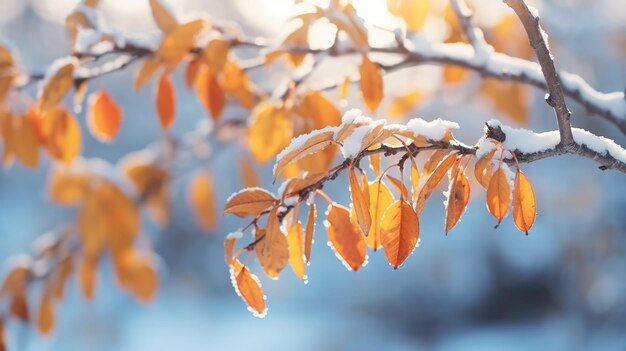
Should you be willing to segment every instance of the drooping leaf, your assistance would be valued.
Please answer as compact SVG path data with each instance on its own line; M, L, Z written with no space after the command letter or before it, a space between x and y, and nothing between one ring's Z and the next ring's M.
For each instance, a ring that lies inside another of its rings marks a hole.
M501 165L491 178L487 191L487 206L489 211L498 221L498 225L499 225L508 212L511 200L511 189L505 172Z
M230 42L218 38L210 41L205 48L203 57L207 65L215 72L220 72L223 68L227 60L228 53L230 48Z
M398 200L387 208L382 218L381 226L381 242L385 252L388 262L396 269L400 266L413 251L418 243L419 235L419 226L418 217L412 206L406 200Z
M157 110L162 129L167 130L171 127L174 122L175 117L176 101L174 87L169 76L170 75L162 75L157 86L156 95L156 100Z
M366 260L366 245L365 240L354 223L350 220L350 213L348 209L340 205L333 203L327 208L325 225L327 229L329 239L329 243L334 250L337 256L344 264L348 269L356 271L362 267Z
M445 175L457 160L457 154L453 154L446 157L439 165L431 175L426 182L420 191L419 195L416 202L415 207L417 215L420 216L425 206L428 199L436 187L441 181Z
M310 263L311 251L312 246L314 239L314 234L316 215L316 208L315 204L311 204L309 211L306 228L304 243L304 252L306 263Z
M222 114L226 103L225 94L219 82L215 73L212 69L201 69L196 80L196 86L199 97L205 107L210 113L213 119L217 121Z
M134 90L137 91L141 90L150 80L152 77L158 70L161 66L162 62L157 58L153 56L150 56L144 61L141 67L136 76L134 86Z
M46 110L54 106L64 98L71 88L74 81L73 76L74 70L78 64L76 60L73 60L62 66L47 79L39 92L38 98L40 110Z
M39 163L39 141L36 133L32 125L28 119L24 117L15 116L10 120L12 123L12 132L10 144L13 151L17 159L25 166L29 168L36 168Z
M67 205L75 205L81 203L84 199L88 190L89 176L87 173L79 170L69 170L59 167L55 167L50 172L48 179L48 191L52 200L58 204Z
M249 157L242 157L240 162L241 166L241 170L240 168L242 179L242 183L245 188L251 188L259 186L259 180L255 170L252 164L252 160L249 159Z
M109 93L104 90L93 94L89 99L89 112L87 118L89 128L92 134L99 140L105 142L110 142L117 136L122 120L122 112L120 107L110 95Z
M174 17L169 11L161 2L161 0L150 0L150 5L152 13L154 20L161 31L167 34L179 25Z
M369 157L370 165L376 177L380 176L381 170L381 161L380 154L378 153L371 153Z
M409 194L408 190L403 182L399 179L390 175L387 175L387 177L391 182L391 183L396 190L401 196L402 198L407 199L409 198Z
M419 170L416 163L414 159L411 159L411 170L410 168L411 184L412 201L414 204L417 200L419 194L420 174Z
M245 189L233 195L228 199L224 208L224 213L236 215L240 217L244 217L250 215L255 216L273 206L278 200L274 195L263 189L257 188L248 188L250 189Z
M350 85L350 79L348 75L347 74L342 83L339 87L339 97L341 100L345 100L347 97L349 91Z
M476 179L485 189L488 187L491 177L493 173L493 169L491 163L497 149L495 149L480 157L476 162L474 168L474 174Z
M370 213L370 203L369 184L363 175L363 186L359 185L354 168L352 166L349 170L349 178L352 202L356 215L357 223L363 234L367 236L369 233L372 219Z
M467 206L470 195L470 185L467 176L466 176L463 168L460 168L452 180L451 183L447 201L446 214L446 235L458 223Z
M381 179L379 179L370 183L370 212L372 220L369 234L365 239L368 246L376 251L382 247L381 238L381 226L383 215L388 207L395 201L391 191Z
M63 162L69 166L80 153L82 140L81 130L80 126L75 117L62 107L55 107L45 111L43 118L43 133L45 136L48 153L55 159Z
M231 265L231 279L238 295L243 299L254 316L261 317L265 315L267 310L266 303L266 299L261 287L261 285L257 277L249 272L248 268L239 263Z
M95 292L97 275L97 261L89 258L84 258L80 263L78 279L84 297L88 300L92 300L94 296Z
M196 82L200 71L203 65L203 59L196 57L188 62L185 72L185 83L187 88L190 89L196 86Z
M190 184L188 194L191 208L193 209L198 223L203 230L208 231L215 229L217 225L216 201L212 175L207 171L199 171L193 178Z
M37 321L37 326L40 333L45 334L49 334L52 330L54 323L54 308L51 293L45 290L42 294L41 300L39 306Z
M373 63L365 55L359 69L361 77L360 82L360 86L363 100L367 108L372 112L376 112L383 97L383 81L381 71L377 64Z
M264 239L258 242L255 248L258 259L263 269L268 276L273 279L277 279L280 273L289 261L289 245L285 234L282 229L278 216L278 207L274 207L268 215L266 230L264 231L260 229L255 232L255 240L260 240L261 235L265 235Z
M435 169L438 165L444 158L447 155L452 151L448 149L441 149L443 150L438 150L434 152L424 165L423 170L423 174L426 175L431 174Z
M202 19L198 19L177 26L165 35L161 44L156 53L156 56L166 65L169 70L175 69L178 65L189 53L196 45L196 39L202 31L208 27L208 23Z
M536 205L534 191L530 182L524 173L518 170L515 179L515 185L513 191L513 203L512 210L515 226L527 235L534 223L536 212Z
M289 261L292 268L295 274L302 280L306 281L306 268L305 259L303 251L304 247L304 237L301 223L298 220L288 231L287 238L289 249Z
M235 245L238 240L243 236L243 232L234 232L227 235L224 244L225 260L227 265L232 265L235 258Z

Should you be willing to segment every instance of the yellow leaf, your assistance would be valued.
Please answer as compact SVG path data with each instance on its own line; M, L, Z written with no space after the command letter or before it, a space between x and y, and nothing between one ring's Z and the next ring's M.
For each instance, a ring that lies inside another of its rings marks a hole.
M367 236L369 232L371 224L370 205L369 185L364 175L362 178L363 186L360 186L357 179L354 168L350 166L349 173L349 178L352 201L357 219L357 223L362 232Z
M75 205L81 203L85 198L89 182L89 175L85 172L76 170L64 169L60 167L54 167L50 172L48 180L48 191L53 201L59 204L66 205Z
M414 159L411 159L411 169L410 173L411 177L411 181L412 199L413 203L416 201L419 194L420 173L417 167L417 165Z
M341 124L341 114L337 107L321 93L316 91L313 91L304 96L297 104L294 109L298 114L308 119L307 121L312 128L310 129L321 129L328 126L337 126Z
M428 174L432 173L439 164L443 158L451 152L451 150L447 149L441 149L443 150L438 150L434 152L424 165L423 172L424 175L428 175Z
M418 217L411 205L406 201L402 200L398 200L387 208L382 218L381 226L381 242L385 252L388 262L396 269L400 266L413 251L418 243L419 235L419 226Z
M417 215L420 216L425 206L428 199L436 187L441 181L445 175L457 160L457 154L453 154L446 157L439 165L428 179L420 191L419 195L416 202L415 207Z
M255 247L257 257L263 269L268 276L273 279L277 279L280 273L289 261L289 250L287 238L281 227L278 217L278 207L274 207L267 216L267 226L266 230L259 229L255 231L255 240L261 240ZM265 235L264 239L260 239L261 235Z
M360 76L361 74L360 86L363 100L367 108L372 112L376 112L377 109L383 97L383 81L381 71L377 64L374 63L364 56L360 68Z
M344 264L348 269L356 271L362 267L366 260L366 244L363 236L355 224L351 221L348 209L340 205L333 203L327 208L325 225L327 229L330 247L335 251L336 255Z
M295 274L302 280L306 281L306 267L303 253L304 241L302 227L302 225L298 220L288 231L287 239L289 248L289 261L292 268Z
M161 2L161 0L150 0L150 5L153 17L155 22L161 31L167 34L173 30L179 25L173 16L168 10Z
M49 154L56 159L62 161L66 164L70 165L80 153L82 139L80 126L75 117L63 108L57 107L44 111L43 118L43 125L42 129L46 140L46 146Z
M422 100L423 96L422 92L416 90L403 95L398 97L393 100L390 105L388 113L389 117L394 118L404 117L416 107L418 103Z
M73 76L74 70L78 64L78 60L72 60L61 67L46 80L38 95L39 109L46 110L56 105L60 101L62 100L72 87L74 81Z
M388 11L394 15L402 17L410 31L416 32L422 29L428 14L430 7L430 0L387 0Z
M161 66L161 62L158 58L150 56L143 63L141 67L136 76L135 81L134 87L135 91L139 91L146 84L147 84L152 77L158 70Z
M160 122L163 130L168 130L174 122L175 116L176 101L174 87L169 76L170 75L162 75L157 86L156 95L156 104Z
M266 210L275 204L278 200L270 193L264 189L256 188L245 189L233 195L228 199L224 209L224 213L229 214L233 214L242 217L250 215L255 216Z
M254 316L262 317L267 313L266 299L263 293L260 282L256 276L250 273L247 267L243 266L239 269L235 269L235 265L232 265L230 270L231 272L231 279L237 293L244 301L248 305L248 309L252 312Z
M444 81L449 84L457 84L463 81L468 77L468 73L467 69L461 67L455 66L446 66L443 70Z
M511 197L511 189L505 172L500 165L491 179L487 191L487 206L489 211L498 221L498 226L507 213L510 205Z
M470 185L466 176L463 168L460 168L451 182L450 188L447 201L446 214L446 234L456 226L462 215L464 213L468 203L470 195Z
M372 220L368 236L365 238L367 245L376 251L382 247L381 238L381 226L383 215L388 207L394 202L394 198L392 192L381 179L370 183L370 212Z
M92 134L99 140L105 142L110 142L116 137L120 127L122 119L122 112L119 106L111 96L104 90L94 94L89 99L89 112L87 118L89 128Z
M207 65L215 72L221 72L227 60L229 49L230 51L230 43L222 39L212 39L207 45L204 51L204 59Z
M185 79L186 86L189 90L196 85L196 81L199 73L203 65L203 62L201 58L195 57L189 62L186 68L185 73Z
M339 97L341 100L345 100L347 97L349 91L350 85L350 79L348 75L346 75L342 83L339 87Z
M252 164L252 160L247 157L242 157L240 162L241 166L242 185L246 188L251 188L256 187L260 184L255 170Z
M189 191L189 199L191 208L193 209L200 227L204 230L209 231L215 229L217 224L216 208L216 204L213 181L211 175L206 171L199 171L193 178L190 184Z
M145 202L148 212L155 222L164 227L169 221L170 196L169 189L170 176L167 170L155 164L147 163L147 160L143 160L137 155L130 154L120 161L120 167L124 173L129 179L137 192L141 201Z
M208 23L204 20L200 19L179 25L168 33L166 35L156 53L157 56L167 65L168 69L173 70L196 45L196 38L202 31L208 27Z
M19 116L12 117L13 135L11 135L11 146L18 160L25 166L31 168L36 168L39 163L39 141L31 123L27 118Z
M311 251L314 237L314 232L316 216L316 208L315 204L311 204L309 211L307 222L305 237L304 246L304 254L307 265L310 261Z
M380 154L378 153L374 153L369 156L370 165L374 173L377 178L380 174L381 170L381 161Z
M503 82L492 79L486 79L480 90L484 95L488 96L494 105L495 110L506 115L514 121L518 123L523 123L527 122L529 114L529 105L531 98L531 92L529 88L519 83L507 82Z
M485 189L488 187L491 177L493 173L493 169L491 163L497 149L495 149L487 153L477 160L474 167L474 174L476 179Z
M248 129L248 143L251 152L258 162L264 163L270 160L282 150L289 145L293 134L293 123L286 110L271 103L262 103L252 111Z
M408 190L403 182L399 179L389 175L387 175L387 177L391 182L391 183L396 190L401 196L402 199L407 199L409 198L409 194Z
M530 182L524 173L518 170L516 174L514 190L513 191L513 205L512 210L515 226L521 231L528 235L528 232L534 223L536 212L536 206L534 192Z

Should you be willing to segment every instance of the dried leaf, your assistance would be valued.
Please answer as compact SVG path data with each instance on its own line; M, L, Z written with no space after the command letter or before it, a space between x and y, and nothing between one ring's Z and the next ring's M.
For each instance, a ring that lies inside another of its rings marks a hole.
M308 155L314 154L323 150L333 143L334 131L329 131L310 135L304 135L293 140L291 145L299 145L295 148L291 147L289 152L284 154L282 152L277 159L274 169L274 179L276 179L288 165L301 159ZM303 143L302 138L308 138Z
M307 265L310 263L311 250L314 239L314 234L316 215L316 208L315 204L311 204L309 210L306 228L305 238L304 245L304 254Z
M352 166L349 170L349 178L352 201L356 215L357 222L363 234L368 235L371 226L370 203L369 185L364 175L363 176L363 186L359 185L354 168Z
M244 217L250 215L255 216L268 209L275 204L279 200L273 195L264 189L256 188L252 188L248 189L245 189L233 195L228 199L224 208L224 213L229 214L233 214L240 217Z
M231 279L238 295L242 298L247 305L249 310L257 317L262 317L267 313L266 299L263 293L260 282L256 276L250 273L247 267L243 266L237 270L234 264L231 268Z
M373 63L365 55L359 69L361 77L360 86L363 100L367 108L372 112L376 112L383 97L383 80L381 71L377 64Z
M436 187L441 181L445 175L457 160L457 154L453 154L446 157L439 165L423 186L419 194L415 207L417 215L420 216L425 206L428 199Z
M528 235L528 232L534 223L536 212L536 205L534 191L530 182L524 173L518 169L515 180L515 184L513 192L513 203L512 210L515 226L521 231Z
M255 233L255 240L259 240L262 235L266 237L255 246L257 256L263 269L268 276L273 279L277 279L280 273L289 261L289 250L287 238L281 227L278 215L278 207L274 207L267 216L267 227L265 231L259 229Z
M466 176L463 168L460 168L451 182L450 188L447 201L446 214L446 234L456 226L462 215L465 211L470 197L470 185L467 176Z
M196 174L191 181L188 192L189 196L190 206L193 210L200 228L206 231L210 231L215 229L217 225L216 202L213 181L211 174L207 171L202 171L196 172Z
M350 220L350 213L348 209L340 205L333 203L327 208L325 225L327 229L329 241L329 245L335 250L336 255L344 264L348 269L356 271L362 267L366 260L366 244L363 236L355 224Z
M176 100L175 96L174 87L169 76L170 75L162 75L157 86L156 95L156 104L160 122L163 130L168 130L173 124L175 117Z
M117 136L122 120L122 112L120 107L105 89L99 92L92 94L89 99L89 112L87 118L87 120L90 132L99 140L105 142L110 142Z
M498 221L497 227L508 212L511 200L511 189L505 172L500 165L491 179L487 191L487 206L489 211Z

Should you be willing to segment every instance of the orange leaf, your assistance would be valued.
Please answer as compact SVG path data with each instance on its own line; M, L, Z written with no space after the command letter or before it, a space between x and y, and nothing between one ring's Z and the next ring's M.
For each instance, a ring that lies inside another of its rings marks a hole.
M224 243L225 259L227 265L232 265L235 258L235 245L238 240L243 236L243 232L234 232L227 235Z
M485 189L488 187L493 171L491 164L491 162L495 154L496 150L494 149L481 157L475 164L474 169L474 174L476 179Z
M92 95L89 99L89 112L87 118L89 128L92 134L99 140L105 142L110 142L116 137L120 127L122 119L122 112L119 106L105 90L99 92Z
M349 91L350 85L350 79L348 75L346 75L342 83L339 87L339 97L341 100L345 100L347 97Z
M29 120L24 117L14 116L12 119L13 125L11 139L11 146L18 160L25 166L29 168L34 168L38 166L39 162L39 141L35 130Z
M491 179L487 191L487 206L489 211L498 221L497 227L506 215L510 206L511 196L511 189L505 172L501 166L500 166Z
M536 213L536 206L534 192L530 182L524 173L518 170L516 174L514 190L513 191L513 206L512 210L514 222L518 229L528 235L528 232L533 225Z
M398 118L406 116L410 112L416 107L418 103L422 100L423 96L422 92L416 90L403 95L393 99L390 106L388 112L389 117L394 118Z
M255 233L255 240L261 240L255 247L257 257L263 269L268 276L273 279L277 279L280 273L289 261L289 246L286 235L282 230L278 217L278 207L274 207L268 215L267 220L267 226L266 230L258 229ZM260 239L261 235L265 235L264 239Z
M189 197L190 205L194 212L199 225L204 230L209 231L215 229L217 224L215 196L213 181L210 173L206 171L199 171L193 178L189 187Z
M95 292L96 279L97 273L97 261L89 258L84 258L81 263L79 270L78 280L80 284L82 291L84 297L88 300L92 300Z
M415 205L416 213L420 216L425 206L428 199L436 187L441 181L445 175L457 160L457 154L453 154L446 157L439 165L423 186L420 192Z
M286 110L271 103L261 103L252 112L249 120L248 135L248 143L251 152L258 162L263 163L268 161L290 144L293 133L293 123Z
M419 227L418 216L410 204L406 201L402 200L398 200L387 208L382 218L381 227L381 240L388 262L396 269L400 266L413 251L417 244L419 237Z
M470 195L470 185L466 176L463 168L460 168L451 182L450 188L447 201L446 216L446 233L456 226L462 215L464 213L468 203Z
M242 157L240 162L241 166L242 183L245 188L249 188L256 187L260 184L255 170L252 164L252 161L247 157Z
M305 281L307 278L305 273L306 269L303 252L304 245L304 241L302 227L302 225L298 220L288 231L287 239L289 248L289 261L295 274L301 279Z
M377 64L374 63L364 56L360 68L360 76L361 74L360 86L363 100L367 108L372 112L376 111L383 97L383 81L381 71Z
M230 43L222 39L212 39L207 45L204 51L204 59L208 66L215 72L220 72L223 68L227 60L228 54L230 47Z
M370 205L369 185L366 178L363 175L363 186L360 186L357 179L354 168L350 166L349 173L349 178L352 201L356 215L358 225L363 233L367 236L369 232L371 224Z
M403 182L399 179L387 174L387 178L391 181L391 183L396 190L401 196L404 200L409 198L409 194L408 190Z
M412 199L413 202L417 201L417 200L419 193L420 173L417 167L417 165L414 159L411 159L411 169L410 173L411 177Z
M365 238L367 245L376 251L382 247L381 240L381 226L383 215L388 207L394 202L394 198L392 192L385 184L381 178L376 181L370 183L370 212L372 220L368 236Z
M303 97L294 108L296 112L307 119L308 124L312 126L315 129L321 129L328 126L337 126L341 124L341 114L337 107L320 92L316 91L312 91ZM309 130L308 128L304 130Z
M59 204L68 205L75 205L81 203L84 199L86 195L89 180L89 176L86 172L67 170L65 170L59 167L56 167L51 170L48 180L48 191L52 200Z
M330 130L325 132L302 135L292 140L291 145L299 145L285 150L291 150L287 153L281 152L278 156L274 169L274 178L276 179L288 165L309 155L314 154L323 150L333 143L334 131Z
M202 67L203 63L202 59L196 57L191 60L188 64L185 71L185 83L187 88L190 89L196 85L196 81L199 73Z
M54 322L54 309L52 300L49 291L44 291L42 295L41 301L39 307L37 326L39 330L42 334L49 334L53 328Z
M189 53L196 45L196 38L208 27L208 23L202 19L198 19L177 26L165 35L161 44L156 53L156 56L162 60L169 70L173 70Z
M374 153L369 156L370 165L374 173L377 178L380 174L381 170L381 161L380 154L378 153Z
M248 188L250 189L245 189L233 195L228 199L224 208L224 213L233 214L240 217L244 217L250 215L255 216L266 210L275 204L279 200L273 195L264 189L256 188Z
M43 129L46 140L46 146L49 154L54 158L62 161L67 164L71 164L80 153L82 139L80 126L75 117L63 108L56 107L45 111L43 118Z
M231 268L231 279L237 293L244 301L248 305L248 309L257 317L264 317L267 311L266 300L262 290L261 285L257 277L249 272L248 268L244 266L237 270L234 264Z
M212 69L202 69L199 74L196 84L198 94L204 106L210 113L214 120L218 120L222 113L225 106L225 94L220 84L217 79L216 75Z
M430 7L430 0L387 0L387 6L389 11L394 15L402 17L410 31L415 32L419 31L423 26L428 15Z
M365 240L354 223L350 220L350 213L346 207L333 203L327 208L325 225L328 233L330 246L335 250L336 255L344 264L348 269L356 271L362 267L366 260L366 245Z
M304 246L304 253L307 265L310 261L311 251L314 237L314 232L316 216L316 208L315 204L311 204L309 211L307 222L305 237Z
M30 319L30 310L27 298L26 293L25 287L23 287L14 294L12 298L10 308L10 313L12 317L21 321L26 322Z
M167 131L173 124L175 116L176 101L174 88L169 75L162 75L157 86L156 97L157 110L162 128Z
M427 175L433 172L443 158L451 152L452 151L448 149L444 149L442 150L438 150L434 152L424 165L423 172L424 175Z

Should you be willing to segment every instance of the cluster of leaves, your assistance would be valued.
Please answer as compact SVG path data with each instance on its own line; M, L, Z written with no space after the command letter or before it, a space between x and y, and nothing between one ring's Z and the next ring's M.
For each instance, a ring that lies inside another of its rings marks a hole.
M505 149L502 143L487 137L471 148L455 139L452 133L455 124L439 120L431 123L413 119L405 125L387 125L384 120L375 121L365 117L351 118L359 112L351 111L344 116L342 124L336 127L327 127L294 139L289 147L278 156L273 175L278 176L291 164L303 158L323 153L327 148L340 145L347 158L340 164L321 173L304 173L299 176L289 178L282 184L278 196L260 188L248 188L232 195L225 205L224 212L241 217L254 217L243 230L228 235L225 241L225 254L235 289L256 316L263 316L266 311L266 303L258 280L238 258L241 253L254 251L263 270L271 278L276 279L288 263L299 278L306 280L306 266L310 261L317 212L314 195L319 194L329 203L324 220L329 245L347 268L356 272L367 262L367 247L375 251L382 248L390 265L396 270L415 249L420 241L419 218L433 191L447 177L445 234L457 225L469 202L471 185L466 169L473 162L475 180L486 189L486 202L488 210L497 220L498 226L512 206L514 223L520 231L527 234L534 222L536 210L534 194L531 184L515 160L515 173L505 161L504 157L515 159L515 153ZM348 207L336 203L321 190L325 183L335 179L343 169L347 171L350 188L351 202ZM249 228L252 232L254 241L236 251L236 243ZM359 164L367 156L374 179L369 180L367 172ZM396 157L397 161L382 169L381 154L389 158ZM300 209L305 206L309 207L305 226L300 219ZM427 152L431 154L420 167L417 158L418 154ZM403 171L407 161L410 169L407 182ZM390 174L393 169L399 170L399 178ZM260 223L265 216L265 225Z

